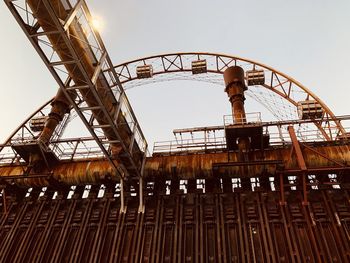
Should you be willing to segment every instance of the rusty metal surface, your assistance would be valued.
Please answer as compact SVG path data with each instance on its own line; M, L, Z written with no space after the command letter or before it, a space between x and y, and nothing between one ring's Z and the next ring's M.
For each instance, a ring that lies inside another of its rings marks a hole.
M240 123L245 123L246 119L244 105L245 98L244 95L244 91L247 89L245 85L244 76L244 69L238 66L233 66L235 67L230 67L225 70L224 74L225 86L226 86L225 91L227 94L231 103L232 110L232 114L234 117L235 122Z
M350 258L350 240L349 236L350 216L349 191L345 189L339 190L319 190L310 192L310 205L306 206L301 205L302 193L298 191L289 191L286 196L286 205L279 205L279 193L266 191L227 193L194 193L165 195L160 182L160 186L153 191L153 195L145 198L145 213L137 213L137 197L128 197L126 213L119 213L119 198L114 196L113 187L107 187L105 194L101 199L97 197L98 187L91 188L88 198L82 198L83 187L77 188L72 199L66 199L66 193L61 193L53 200L53 189L48 189L43 196L38 197L40 190L34 189L29 197L18 196L12 192L7 193L8 205L8 212L4 213L3 206L0 211L0 262L196 262L348 262Z
M205 67L191 73L224 73L227 93L231 102L234 123L229 124L236 134L230 137L224 117L227 148L223 147L218 151L196 150L184 154L180 153L163 152L146 160L147 144L118 78L125 83L134 79L127 63L114 69L99 34L92 34L102 53L94 52L77 14L79 9L88 21L90 14L84 1L24 0L25 9L8 0L6 3L60 86L42 133L31 137L40 143L36 146L23 142L17 145L6 142L6 148L11 147L15 155L0 157L5 159L0 168L0 262L350 262L350 204L349 200L350 178L350 143L342 125L325 104L307 89L289 77L264 65L243 59L213 54L196 53L197 62L205 62ZM283 98L292 110L300 99L293 97L299 92L318 102L325 113L310 121L321 131L323 141L314 141L312 136L301 142L291 125L289 129L291 141L285 141L279 129L282 144L268 144L269 135L264 138L262 121L252 123L245 112L244 105L246 87L244 71L251 69L266 70L271 84L265 84L265 77L259 85ZM80 140L76 142L69 159L46 160L54 153L47 149L44 154L42 146L48 146L59 124L72 107L82 120L105 156L95 155L79 161L73 158ZM162 70L148 73L137 78L148 78L168 72L188 71L181 58L190 54L153 56L155 62L161 57ZM39 44L40 36L46 36L59 60L49 61ZM65 81L53 68L62 64L67 74ZM28 14L34 17L35 24L29 25ZM101 130L106 138L98 137L94 131ZM217 60L207 69L207 61L213 58ZM230 140L238 143L238 147L229 147ZM46 162L46 167L33 165L42 161ZM19 9L27 14L27 19L20 16ZM237 131L238 124L245 125L244 130ZM91 112L88 121L83 111ZM240 67L236 61L249 62ZM117 86L121 88L114 94L112 88ZM146 58L142 61L150 70L153 64L146 65ZM131 116L129 121L123 105ZM107 79L108 71L114 76ZM128 75L121 74L127 68ZM107 138L108 148L104 143Z
M231 162L239 162L238 152L231 153L216 153L202 154L180 155L171 155L155 156L147 160L145 174L147 176L155 176L160 173L164 173L171 175L175 168L181 178L191 178L212 176L212 165L216 163ZM350 149L348 144L344 145L329 145L327 146L311 147L319 153L317 153L303 146L302 150L307 168L315 170L330 167L339 166L334 162L336 161L346 166L350 159ZM263 151L254 151L247 153L250 161L266 161L281 160L284 165L283 170L287 172L289 171L300 171L295 154L291 156L291 146L271 149L266 149ZM249 167L248 176L253 176L262 173L262 169L266 169L268 173L276 174L276 165L266 165L265 167L253 166ZM228 169L222 168L222 172L227 176L232 176L237 175L238 171L233 168ZM326 155L329 159L325 158Z
M230 177L244 176L240 174L238 165L231 166L239 161L239 152L226 153L226 152L216 153L177 155L165 155L149 157L146 161L144 175L145 178L155 178L161 174L169 178L171 178L175 172L178 177L183 179L198 178L207 178L212 176L216 173ZM57 165L50 171L46 171L46 174L56 181L70 185L73 184L94 184L109 180L115 181L120 179L106 160L96 159L96 160L76 162L62 162ZM245 175L249 177L265 173L274 175L279 171L291 174L301 172L296 156L292 151L292 146L290 146L267 149L263 151L254 151L248 152L249 159L252 163L261 162L263 165L249 165ZM350 162L350 144L337 145L311 146L304 147L302 143L301 148L308 170L314 173L349 169L348 165ZM15 184L26 186L45 186L49 185L49 181L44 178L36 178L30 179L25 177L23 167L12 165L10 166L0 166L0 178L5 179L9 176L22 176L21 179L16 180ZM265 162L282 162L282 168L272 163L271 165ZM214 164L220 164L218 170L213 171ZM227 163L226 167L222 164Z

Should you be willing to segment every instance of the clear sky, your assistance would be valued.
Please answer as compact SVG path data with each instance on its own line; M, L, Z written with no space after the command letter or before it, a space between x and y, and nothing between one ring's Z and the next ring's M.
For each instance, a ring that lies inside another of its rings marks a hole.
M291 76L316 93L333 111L337 115L350 114L349 100L350 96L350 0L327 1L317 0L274 1L270 0L239 1L227 0L180 0L174 1L162 0L86 1L93 14L103 19L104 27L101 33L112 60L116 64L141 57L163 53L196 51L224 53L259 61ZM56 93L57 85L4 3L0 0L0 55L1 59L0 68L0 138L1 142L32 112ZM158 84L154 86L134 88L129 95L137 116L149 141L172 139L171 129L201 125L222 125L222 115L228 114L230 110L228 101L223 89L200 83L175 82Z

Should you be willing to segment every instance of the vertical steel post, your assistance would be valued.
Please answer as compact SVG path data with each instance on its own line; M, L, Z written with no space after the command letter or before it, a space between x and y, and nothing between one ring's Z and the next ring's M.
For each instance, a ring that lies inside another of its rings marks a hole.
M5 216L7 213L7 206L6 197L5 188L3 188L2 193L3 200L4 212Z
M285 199L284 188L284 180L283 173L281 173L279 174L280 180L280 205L286 205Z
M277 125L278 130L279 134L279 136L284 146L285 142L282 131L281 126L282 125Z
M138 212L140 213L144 213L144 208L143 193L143 179L141 176L139 179L139 205Z
M308 205L307 190L307 186L306 177L307 175L304 171L301 175L302 177L303 193L303 205Z
M120 199L121 204L120 209L120 213L124 213L126 212L124 200L125 197L124 192L124 180L122 177L120 180L120 197L121 201Z

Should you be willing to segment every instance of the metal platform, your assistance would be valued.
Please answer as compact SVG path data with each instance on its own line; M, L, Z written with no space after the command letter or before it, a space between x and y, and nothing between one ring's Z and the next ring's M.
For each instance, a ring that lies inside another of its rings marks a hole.
M36 142L27 142L29 143L18 144L14 144L12 145L12 149L28 163L31 155L34 154L41 156L47 166L47 167L51 167L57 164L58 164L59 160L55 154L55 153L50 150L49 148L45 147L44 147Z

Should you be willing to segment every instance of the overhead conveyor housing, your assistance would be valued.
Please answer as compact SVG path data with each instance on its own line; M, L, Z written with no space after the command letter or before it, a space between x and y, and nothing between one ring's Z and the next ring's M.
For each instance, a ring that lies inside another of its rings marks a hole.
M25 1L24 6L19 6L17 1L6 0L7 4L29 39L58 83L61 90L52 105L52 109L45 127L39 139L43 138L44 144L48 142L50 137L64 114L72 108L76 111L110 163L115 169L120 177L131 176L140 178L145 160L147 149L147 144L131 106L111 62L110 58L98 33L90 25L91 17L85 1L63 0L31 0ZM107 139L102 141L98 135L99 131L103 133Z

